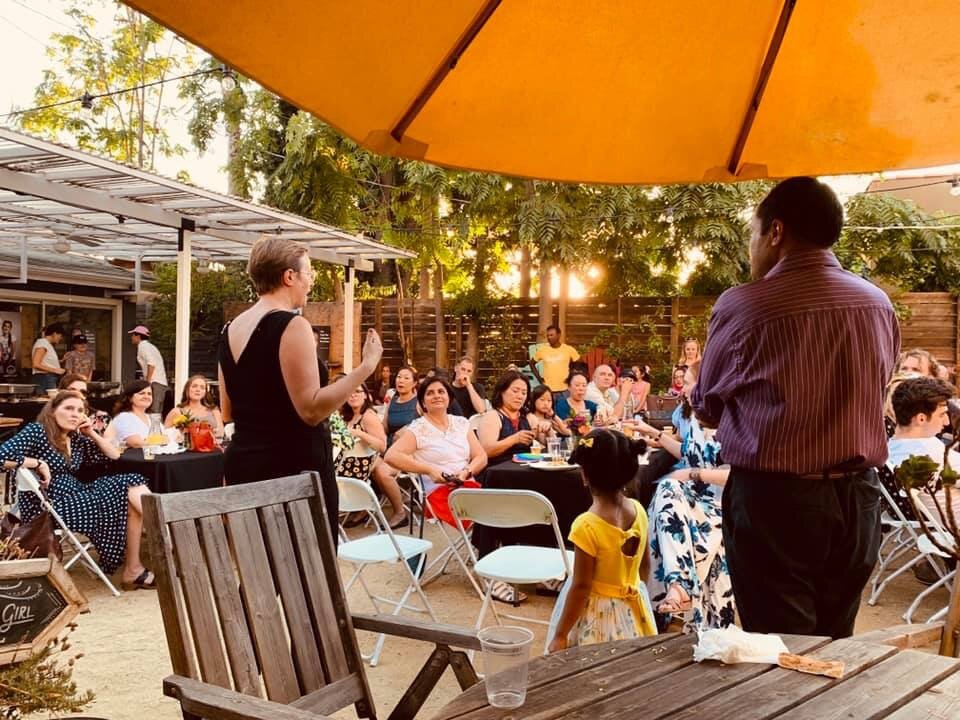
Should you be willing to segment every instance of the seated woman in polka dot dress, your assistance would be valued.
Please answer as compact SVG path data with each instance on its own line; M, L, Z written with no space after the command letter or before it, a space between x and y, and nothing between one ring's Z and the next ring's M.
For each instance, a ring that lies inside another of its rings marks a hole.
M22 466L35 471L46 489L53 506L70 529L87 536L98 552L100 565L106 574L112 574L122 567L122 587L127 590L155 587L154 574L140 562L140 542L142 527L142 495L149 493L146 477L138 474L103 475L89 483L81 483L76 476L81 467L99 466L106 470L107 462L119 458L119 449L94 432L89 419L85 414L85 400L79 392L63 390L47 404L34 422L29 424L0 446L0 459L7 470ZM27 523L40 513L39 501L33 493L21 493L19 500L22 521Z

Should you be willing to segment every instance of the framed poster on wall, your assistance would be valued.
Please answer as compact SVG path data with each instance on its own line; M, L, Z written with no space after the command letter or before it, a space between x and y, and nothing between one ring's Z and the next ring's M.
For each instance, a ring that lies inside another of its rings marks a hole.
M17 377L19 370L19 360L18 353L20 349L21 337L21 314L18 306L0 305L0 377L8 379Z

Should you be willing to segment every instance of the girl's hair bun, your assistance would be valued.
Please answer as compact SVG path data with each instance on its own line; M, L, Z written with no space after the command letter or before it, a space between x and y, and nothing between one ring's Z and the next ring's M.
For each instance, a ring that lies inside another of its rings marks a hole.
M591 487L601 491L612 492L623 488L633 480L639 468L637 455L646 451L647 445L643 439L629 439L619 431L603 428L592 430L588 435L582 438L571 456L570 461L581 466Z

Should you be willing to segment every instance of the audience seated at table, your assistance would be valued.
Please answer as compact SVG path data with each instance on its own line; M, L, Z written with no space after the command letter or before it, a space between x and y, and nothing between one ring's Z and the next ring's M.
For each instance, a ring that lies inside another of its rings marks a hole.
M659 480L650 509L651 528L650 543L653 568L649 585L651 599L660 614L687 614L685 630L707 627L727 627L735 621L735 604L723 543L721 505L722 489L729 475L729 467L721 467L720 444L711 430L702 427L696 417L692 414L687 435L679 442L643 422L638 429L653 443L658 443L681 461L681 467ZM700 362L694 362L685 373L684 393L688 396L697 380Z
M210 426L215 437L219 438L223 436L223 422L221 412L217 406L210 392L207 379L201 374L196 374L189 378L184 388L180 403L175 406L168 414L164 422L165 427L174 427L177 420L187 415L193 420L204 422Z
M605 418L600 412L596 403L586 399L586 394L588 383L586 374L580 370L573 370L567 380L569 393L568 397L560 396L556 402L556 415L570 426L575 416L581 416L586 422L577 430L582 434L586 434L592 424L602 424Z
M549 438L561 436L571 436L571 431L566 422L558 416L554 409L553 392L545 385L540 385L531 391L528 402L529 411L527 415L527 423L535 435L537 442L545 446Z
M948 369L941 365L932 353L920 348L914 348L901 352L897 362L898 373L906 374L911 373L947 380L949 375Z
M386 449L386 434L382 422L373 408L373 399L363 385L356 388L338 412L346 426L347 430L354 439L354 448L341 453L336 462L336 473L338 477L349 477L365 481L369 479L379 457Z
M631 369L636 378L636 382L632 383L630 390L630 394L632 402L632 413L648 412L648 406L647 401L652 388L652 380L649 366L645 365L643 366L633 366Z
M397 432L411 423L419 416L418 408L416 372L412 367L404 366L398 369L395 378L395 393L390 399L383 417L383 425L386 436L386 443L388 450L394 441ZM373 469L373 480L390 502L393 512L387 519L392 527L400 527L406 520L407 516L404 508L401 491L396 479L399 471L390 465L385 456Z
M622 378L621 385L622 393L616 388L617 382L617 377L610 365L600 363L594 371L593 380L588 384L585 397L596 405L605 417L614 420L622 417L625 403L631 392L634 380L632 371Z
M454 525L447 501L450 492L460 486L479 488L479 484L473 479L487 466L487 456L466 418L448 413L452 392L445 380L434 377L423 380L417 392L417 400L423 415L398 432L394 443L387 451L384 461L395 469L420 475L425 496L434 515L449 524Z
M132 448L140 448L144 446L150 429L149 411L152 405L153 397L151 384L144 380L135 380L124 387L122 394L114 409L114 417L105 434L106 438L112 442L123 443Z
M696 362L700 362L701 358L701 348L699 340L689 336L683 343L681 356L677 362L677 366L689 366Z
M947 447L937 436L948 423L947 402L956 395L955 389L944 381L931 377L912 377L901 380L893 391L891 400L896 419L896 427L893 435L888 442L888 465L894 469L911 456L927 456L942 468ZM931 512L932 516L939 521L941 517L937 510L937 504L946 510L945 491L941 488L932 495L926 491L919 492L919 499ZM953 470L960 471L960 453L950 449L946 459ZM955 517L960 518L960 490L951 492L951 503Z
M376 383L374 393L374 400L377 405L384 404L389 401L388 393L390 393L393 386L391 370L389 364L384 364L381 368L378 381Z
M676 366L675 366L672 372L672 382L670 387L667 391L667 395L671 397L681 397L683 392L684 375L688 366L681 364Z
M480 443L488 457L488 464L492 465L511 460L515 453L529 453L535 437L525 412L525 408L529 392L529 386L525 377L517 371L509 371L500 376L493 390L492 399L493 410L484 414L480 421L478 432Z
M47 490L52 505L70 529L88 537L99 555L99 563L105 573L111 574L122 567L123 589L154 588L154 574L143 566L140 557L140 544L142 528L142 496L149 492L146 478L138 474L106 474L107 462L119 458L119 449L109 441L95 433L85 414L85 400L79 392L61 390L41 411L36 421L28 424L0 447L0 457L6 469L26 468L35 472ZM38 499L31 493L23 492L19 496L21 522L31 522L41 511ZM91 467L100 468L104 473L91 482L82 484L76 477L76 472Z
M110 422L110 418L109 414L103 411L93 409L89 403L87 380L82 375L71 373L67 373L61 377L58 386L59 390L69 390L78 392L83 396L85 403L85 412L90 419L94 431L101 435L105 432Z

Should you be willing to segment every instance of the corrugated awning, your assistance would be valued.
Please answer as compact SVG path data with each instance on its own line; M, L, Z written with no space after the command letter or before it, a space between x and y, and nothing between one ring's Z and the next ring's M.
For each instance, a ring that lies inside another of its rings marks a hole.
M94 256L147 261L175 260L181 232L191 232L192 256L211 261L247 260L250 246L263 234L276 234L305 244L315 259L334 264L351 265L362 270L372 269L371 260L413 257L411 253L306 218L194 186L7 129L0 129L0 248L20 248L25 237L30 249L53 248Z

